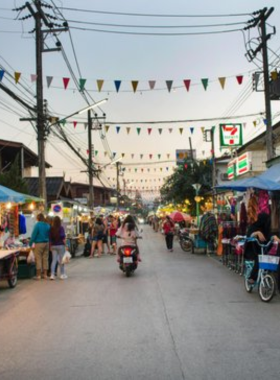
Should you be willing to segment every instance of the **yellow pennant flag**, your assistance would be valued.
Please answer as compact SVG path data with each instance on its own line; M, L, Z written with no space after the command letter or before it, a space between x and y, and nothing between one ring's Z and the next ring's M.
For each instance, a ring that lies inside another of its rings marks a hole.
M179 128L179 129L181 136L183 132L183 128Z
M106 133L107 133L110 127L109 125L105 125L105 129Z
M104 80L97 80L97 85L99 93L102 89L104 82Z
M139 81L131 81L131 83L133 88L134 94L136 92Z
M274 81L278 79L278 75L277 71L273 71L272 73L271 71L271 79Z
M220 83L220 84L222 88L223 89L224 89L226 78L224 77L220 77L218 78Z
M128 127L126 129L128 135L130 133L130 129L132 128Z
M123 159L125 157L125 153L123 153L121 155Z
M257 124L257 123L256 119L254 122L253 120L253 124L255 128Z
M14 74L15 80L16 85L18 83L21 76L21 73L19 72L15 72Z

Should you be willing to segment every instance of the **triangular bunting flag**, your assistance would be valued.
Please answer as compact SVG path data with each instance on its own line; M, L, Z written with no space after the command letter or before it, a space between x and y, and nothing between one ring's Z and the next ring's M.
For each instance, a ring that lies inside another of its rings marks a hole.
M104 83L104 80L97 80L97 86L99 93L101 91Z
M158 159L162 158L161 157L161 154L158 154Z
M207 89L208 85L208 78L202 78L201 81L205 90Z
M66 90L68 86L70 79L71 78L63 78L64 89Z
M162 128L158 128L158 131L161 136L162 133Z
M155 87L156 81L152 80L149 81L149 86L152 91Z
M19 72L15 72L14 74L15 80L16 85L18 83L21 76L21 73Z
M149 154L149 158L152 159L153 155L151 154Z
M115 158L116 154L116 152L113 152L113 158Z
M132 86L134 93L136 92L138 85L139 81L131 81Z
M183 128L179 128L179 131L182 136L183 130Z
M241 85L243 80L243 76L241 74L240 76L236 76L237 81L239 85Z
M185 81L184 79L184 84L187 90L188 92L190 87L191 81L190 79L186 79Z
M81 78L80 77L79 82L80 91L83 91L85 86L86 80L86 79Z
M169 128L169 133L172 133L173 129L171 128Z
M121 81L120 80L116 80L114 81L116 90L118 93L121 85Z
M190 127L190 131L192 135L194 131L194 127Z
M132 128L128 127L126 129L128 135L130 133L130 129Z
M166 83L169 93L170 92L172 87L173 81L171 80L167 80Z
M254 122L253 120L253 124L255 128L257 124L257 123L256 119Z
M109 125L105 125L105 132L107 133L110 127Z
M138 136L140 134L141 130L141 128L137 128L137 130Z
M74 121L73 123L74 127L75 129L77 125L77 121Z
M123 159L125 157L125 153L123 153L121 155Z
M96 156L98 155L98 151L96 149L94 152L95 157Z
M47 76L46 79L47 83L47 87L49 88L52 82L53 78L52 76Z
M37 79L37 75L35 74L31 74L31 81L32 83L36 81Z
M218 78L220 83L220 84L222 88L223 89L224 89L226 78L224 77L220 77Z
M148 128L147 130L149 135L151 134L152 130L152 128Z
M104 153L105 158L107 156L108 152L106 150Z
M205 127L201 127L201 131L204 136Z
M131 154L131 158L133 159L134 158L134 154Z
M272 71L271 74L271 79L274 81L278 79L278 74L276 70L274 71Z
M5 71L4 70L0 70L0 82L1 82L4 76Z
M121 127L120 126L116 126L117 135L119 132Z
M143 159L143 154L140 154L140 159Z
M168 152L167 156L168 160L170 158L170 154Z

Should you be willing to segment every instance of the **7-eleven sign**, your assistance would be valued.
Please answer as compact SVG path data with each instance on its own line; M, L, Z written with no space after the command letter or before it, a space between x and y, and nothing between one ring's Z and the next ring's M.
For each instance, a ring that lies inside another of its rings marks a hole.
M232 147L241 146L243 143L242 128L242 124L220 124L220 146L223 147Z

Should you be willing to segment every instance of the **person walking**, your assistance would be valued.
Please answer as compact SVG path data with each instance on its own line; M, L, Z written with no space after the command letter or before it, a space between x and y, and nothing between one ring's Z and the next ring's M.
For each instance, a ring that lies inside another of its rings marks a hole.
M104 231L104 225L101 218L97 218L93 227L92 232L91 241L92 239L91 248L91 252L89 258L98 257L100 258L102 254L102 243ZM97 246L98 252L95 256L94 253L95 249Z
M34 226L29 243L29 246L33 248L35 258L36 268L36 275L35 280L41 280L43 274L43 279L48 279L47 273L48 269L49 245L50 224L47 223L43 214L41 213L37 215L37 222Z
M117 244L116 237L116 233L118 229L118 223L116 218L112 215L110 215L109 218L109 224L108 222L109 229L110 243L111 249L111 253L112 255L116 255L117 251Z
M169 216L166 216L165 220L163 224L163 229L165 236L166 245L167 249L171 252L173 251L173 241L174 237L175 225L174 223Z
M61 224L61 220L59 216L54 216L53 223L50 230L50 240L52 255L51 273L50 280L55 280L55 272L57 264L60 266L60 279L67 279L67 275L65 273L65 266L62 262L63 256L65 252L66 248L66 237L64 228Z

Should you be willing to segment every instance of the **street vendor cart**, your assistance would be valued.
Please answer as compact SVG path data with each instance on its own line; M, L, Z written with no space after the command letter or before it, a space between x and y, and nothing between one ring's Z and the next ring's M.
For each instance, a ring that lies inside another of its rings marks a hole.
M10 288L14 288L17 284L17 279L18 267L17 258L19 254L19 250L11 249L7 250L0 250L0 280L5 280L7 281Z

